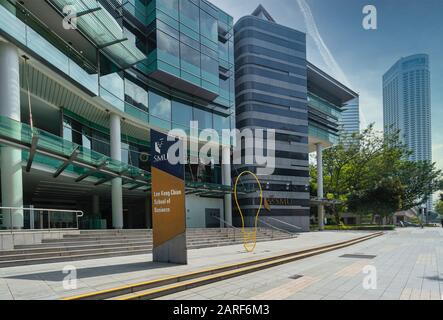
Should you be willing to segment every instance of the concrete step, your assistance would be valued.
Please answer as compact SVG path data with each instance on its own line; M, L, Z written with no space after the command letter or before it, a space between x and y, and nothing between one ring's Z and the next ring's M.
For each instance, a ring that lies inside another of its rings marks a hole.
M42 241L43 243L64 242L70 242L91 241L104 241L109 240L130 241L142 239L148 239L151 238L145 235L146 236L142 236L114 237L96 237L92 236L90 237L65 237L62 239L43 239Z
M47 246L35 245L20 249L21 248L13 249L15 250L0 251L0 257L6 255L22 254L43 253L52 252L73 251L78 250L101 249L106 249L111 248L115 249L124 248L130 246L135 246L152 245L152 241L146 241L144 242L123 243L109 244L80 245L74 246L56 246L55 244L51 246Z
M148 229L138 229L140 230L133 229L135 230L127 229L123 230L80 230L80 234L127 234L146 233L152 233L152 230Z
M95 242L87 242L89 243L80 242L74 246L74 244L67 246L64 242L62 246L58 243L35 245L21 246L14 250L4 251L0 251L0 256L15 254L40 253L47 252L52 252L67 251L95 249L120 248L129 246L148 245L152 245L152 240L150 239L145 241L129 242L116 242L104 244L98 244ZM204 245L208 246L222 242L226 242L228 243L236 241L236 242L243 241L243 237L238 237L234 238L216 238L192 239L187 239L188 246L194 245L199 246ZM266 241L273 240L268 237L262 237L258 236L256 241ZM279 240L283 237L275 237L274 240Z
M80 249L82 250L64 251L58 251L39 253L32 253L20 254L6 255L0 256L0 263L4 261L9 261L28 260L48 258L68 257L73 256L81 256L86 255L90 256L92 255L119 252L123 250L129 253L133 251L148 250L152 250L152 245L143 245L139 246L130 246L118 248L117 249L113 248L87 249L89 250Z
M148 230L87 230L75 235L68 235L61 239L45 239L42 244L16 246L15 250L4 251L0 251L0 267L37 264L91 259L95 259L148 253L152 252L152 233ZM222 229L187 229L187 243L188 249L197 249L226 246L243 243L243 238L241 232L237 231L234 239L234 234L232 230ZM272 233L265 230L259 230L257 233L257 242L287 239L293 237L282 232L274 232L271 238ZM252 228L247 231L253 231Z
M80 261L85 260L106 258L124 256L148 254L152 252L152 249L145 249L141 250L136 250L128 251L128 250L109 252L110 253L88 254L75 255L67 256L63 256L44 258L28 259L20 260L0 261L0 268L28 265L32 265L50 263L54 263L70 261Z
M29 252L17 251L19 252L8 252L13 254L0 255L0 268L13 266L60 262L65 261L73 261L91 259L96 259L109 257L151 253L152 251L152 244L145 244L143 245L136 245L119 247L86 249L77 247L72 250L59 250L51 247L51 251L43 252L36 252L32 250ZM242 239L233 240L194 243L188 245L188 249L199 249L211 247L220 247L243 243ZM261 239L257 239L257 242L271 241L269 239L263 238Z
M52 247L57 246L57 247L61 246L68 247L88 245L96 245L119 244L126 244L136 242L152 241L152 238L142 238L144 239L122 240L109 240L87 241L54 241L44 242L40 244L32 245L21 245L14 247L17 249L30 249L36 246L43 247Z

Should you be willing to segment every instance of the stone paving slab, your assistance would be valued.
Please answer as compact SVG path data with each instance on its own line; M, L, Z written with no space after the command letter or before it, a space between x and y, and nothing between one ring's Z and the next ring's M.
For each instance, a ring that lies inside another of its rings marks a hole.
M281 254L348 240L367 235L369 232L325 232L321 233L309 233L301 234L298 238L269 242L259 242L255 253L246 253L242 245L192 250L188 251L189 264L184 266L153 263L151 254L124 257L120 257L36 265L32 266L20 266L0 269L0 299L57 299L125 285L208 268ZM248 299L248 291L239 286L247 286L250 282L239 279L233 279L225 284L232 286L233 291L226 291L227 299ZM76 268L77 276L77 288L68 290L63 287L63 281L67 275L62 272L66 266L72 266ZM281 282L276 282L272 273L264 274L263 282L270 286ZM204 294L190 293L179 297L199 299L205 298ZM217 297L212 289L205 293L212 298ZM261 292L254 289L260 286L256 283L251 290L255 295Z
M232 281L222 281L194 289L193 293L204 299L214 299L204 293L215 291L219 288L223 288L226 283L230 283L243 293L241 297L253 300L258 299L319 300L443 300L443 229L428 229L401 229L356 245L258 272L242 276ZM363 285L364 278L368 275L362 272L365 266L374 266L377 274L377 285L375 289L365 289ZM356 254L377 255L374 259L359 259L341 258L342 254ZM257 285L256 279L272 279L272 281ZM161 299L180 299L179 296L170 295ZM290 275L304 275L296 280L289 279Z

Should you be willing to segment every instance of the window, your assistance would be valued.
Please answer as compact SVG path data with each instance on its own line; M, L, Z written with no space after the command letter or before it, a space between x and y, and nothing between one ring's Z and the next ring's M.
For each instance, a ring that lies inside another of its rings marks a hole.
M220 58L221 58L226 61L229 61L229 42L224 42L226 43L220 42L219 43L219 50Z
M214 128L219 134L221 136L223 128L224 129L230 129L230 117L224 117L219 115L215 115L214 113Z
M158 48L161 52L159 52L159 57L166 62L170 64L178 66L179 64L179 41L170 36L158 30L157 42Z
M63 118L63 139L66 140L73 142L73 136L72 127L70 119Z
M201 34L203 35L210 40L216 43L218 42L218 23L216 19L204 11L200 9L200 20Z
M172 17L178 19L178 0L157 0L157 8L158 8Z
M120 73L116 72L117 73L110 73L100 77L100 87L101 85L100 95L102 98L116 107L121 110L124 110L124 82L123 77Z
M213 128L213 117L212 113L207 112L196 108L194 108L194 120L199 122L198 123L199 128L200 132L202 130L209 129Z
M182 43L181 46L181 52L182 66L181 64L182 69L195 75L200 76L200 53L196 50L187 45Z
M150 123L161 128L167 129L171 129L171 101L163 96L150 91L149 94L150 118Z
M212 83L219 85L219 64L217 60L213 59L203 54L202 53L201 58L202 78Z
M191 1L187 0L180 0L180 21L187 26L194 30L198 32L199 30L200 25L199 20L199 10L198 6L192 3Z
M175 101L172 101L172 116L173 128L183 129L183 130L187 131L190 126L190 122L192 121L192 111L193 113L192 107L184 103L177 101L173 100Z
M127 79L125 79L125 101L144 111L148 112L148 94L146 90L132 82Z

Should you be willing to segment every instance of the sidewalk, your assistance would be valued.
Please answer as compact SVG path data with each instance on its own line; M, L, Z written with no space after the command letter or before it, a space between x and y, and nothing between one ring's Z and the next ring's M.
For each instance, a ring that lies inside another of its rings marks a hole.
M252 254L246 253L242 245L194 250L188 251L189 265L183 266L152 263L152 254L144 255L69 262L28 266L13 267L0 269L0 300L58 299L62 298L149 280L199 270L205 268L250 260L308 248L347 240L367 235L367 232L325 232L301 234L298 238L257 244L256 252ZM74 266L77 271L77 290L67 290L63 288L63 281L67 275L62 272L66 266Z
M443 300L443 228L407 228L388 233L380 237L338 250L253 273L195 288L159 298L171 300L271 300L277 299L296 300ZM370 277L372 286L367 286Z

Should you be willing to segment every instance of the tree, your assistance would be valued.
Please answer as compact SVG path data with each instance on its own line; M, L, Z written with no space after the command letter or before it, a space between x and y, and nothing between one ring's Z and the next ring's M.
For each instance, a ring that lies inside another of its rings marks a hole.
M372 197L368 194L364 194L365 191L372 192L376 192L382 187L378 184L386 177L381 174L391 171L393 163L405 156L406 152L399 141L397 132L386 136L374 130L374 126L371 125L361 133L342 137L337 145L324 151L323 159L324 173L324 188L327 199L333 200L331 206L327 208L328 212L333 215L338 223L342 212L348 211L349 198L353 196L353 205L357 204L354 200L358 198L365 199ZM361 213L366 210L360 210Z
M437 191L440 189L440 183L441 171L436 169L436 164L428 161L421 161L417 162L407 161L402 161L397 171L397 175L405 187L404 193L402 198L403 204L401 209L406 210L414 208L426 203L429 198Z
M327 209L339 223L341 214L347 210L356 213L378 215L388 217L399 210L407 210L418 206L426 202L431 195L443 187L441 171L436 169L435 164L430 162L413 162L408 160L411 153L401 141L398 130L388 134L384 134L375 131L372 124L360 134L342 137L337 145L324 151L323 157L325 197L332 201ZM317 188L316 183L316 166L311 166L311 191Z
M439 200L436 205L435 208L436 213L437 213L442 216L443 216L443 200Z
M360 134L353 134L349 136L342 136L338 144L330 149L325 150L323 155L324 177L324 189L327 199L332 200L332 205L327 208L328 212L335 217L335 220L339 223L341 214L346 210L347 197L362 183L361 179L364 175L361 171L366 171L365 165L380 149L380 140L376 135L372 124Z
M348 206L349 210L355 213L365 215L372 214L374 218L376 214L383 218L390 218L391 214L399 210L402 205L402 196L405 189L398 178L384 178L375 185L374 188L353 194L349 196Z

